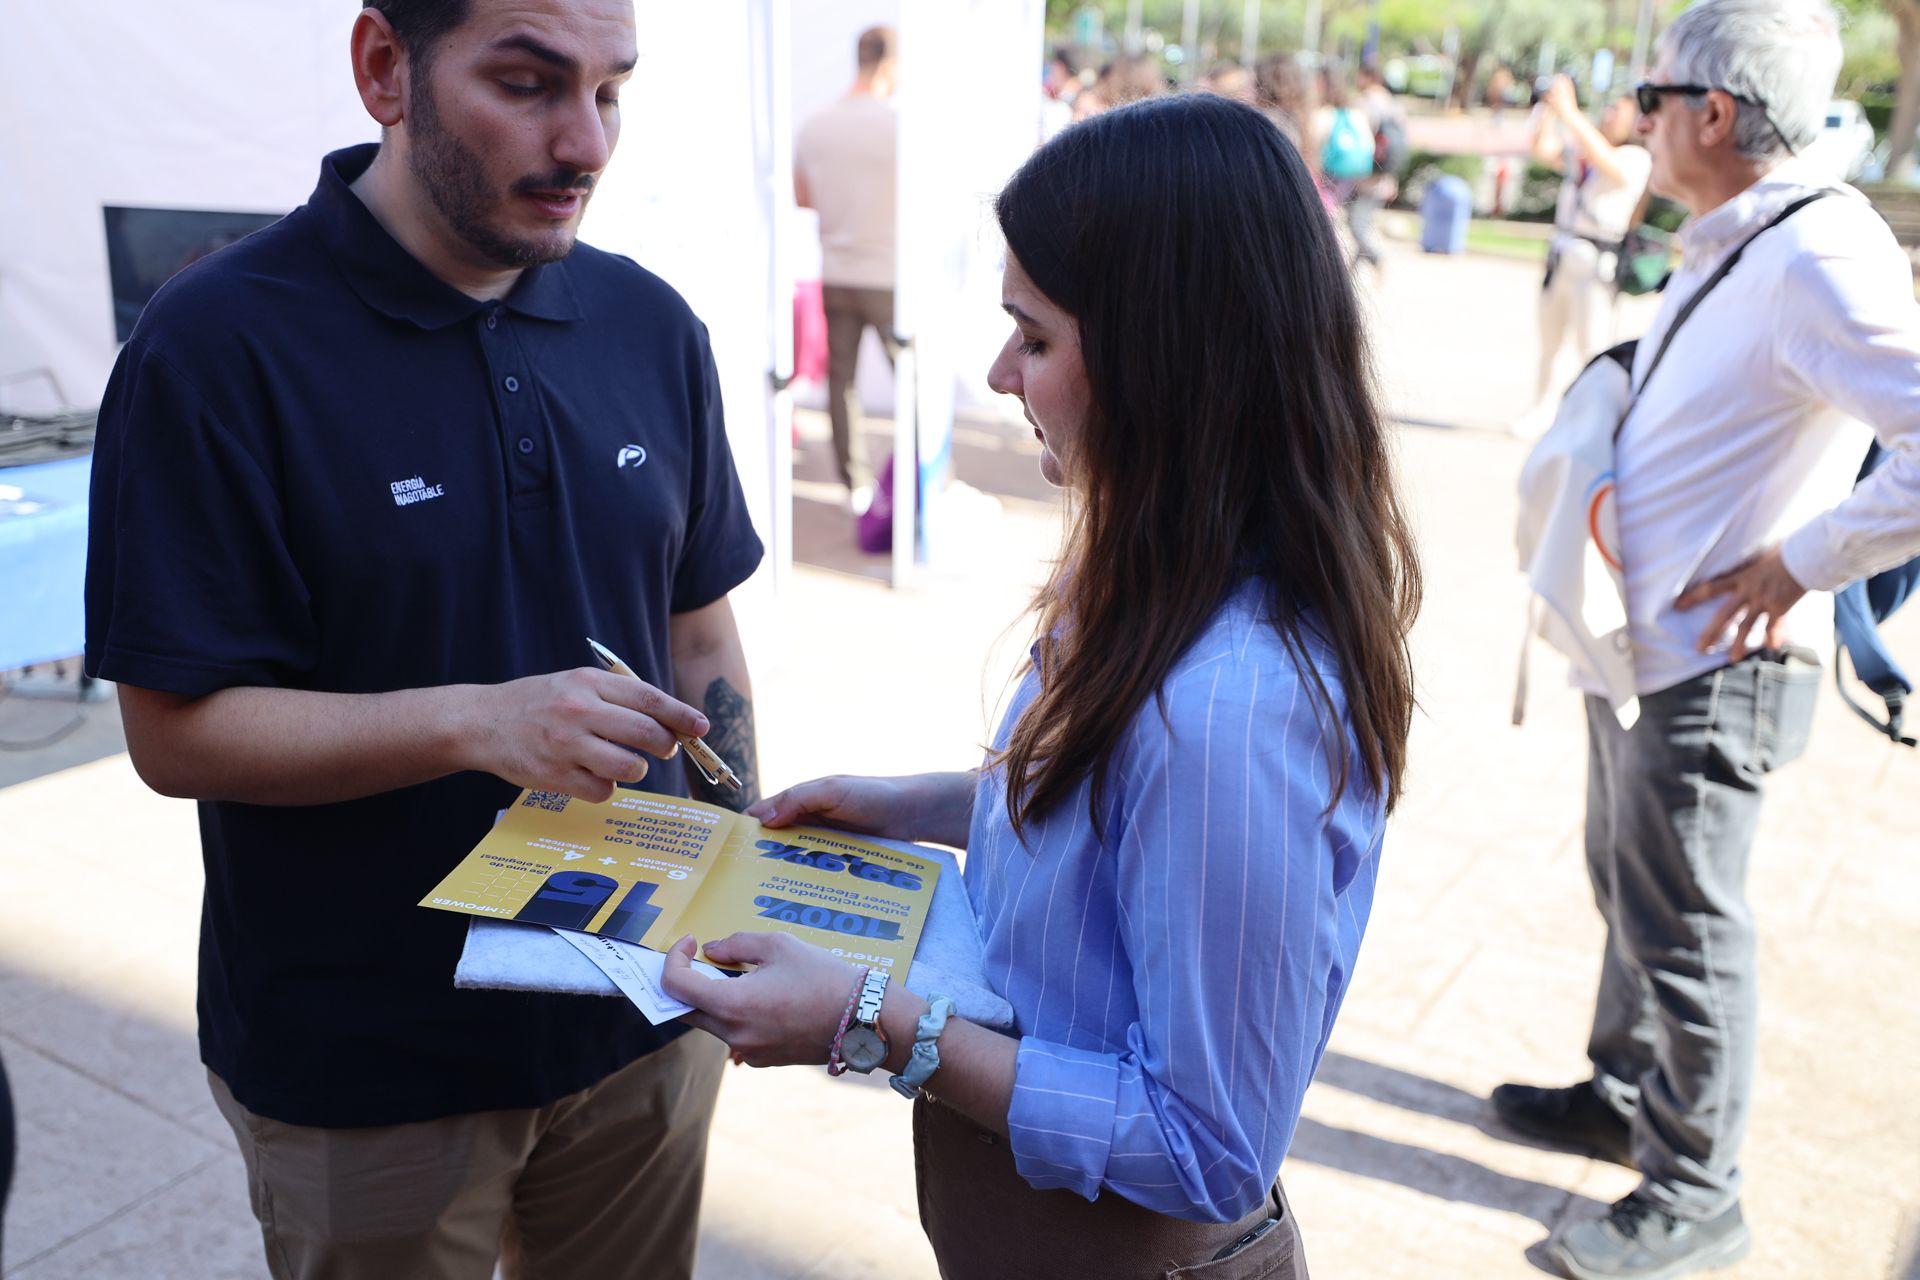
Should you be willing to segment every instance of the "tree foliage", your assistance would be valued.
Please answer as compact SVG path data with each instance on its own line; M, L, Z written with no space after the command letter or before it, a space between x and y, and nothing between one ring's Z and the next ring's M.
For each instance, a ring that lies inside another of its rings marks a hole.
M1458 33L1462 95L1470 91L1477 74L1498 61L1513 63L1517 74L1531 73L1543 47L1550 45L1560 65L1576 64L1599 48L1611 48L1624 59L1632 47L1639 0L1376 0L1336 0L1321 0L1321 51L1357 53L1377 15L1383 49L1389 54L1438 51L1448 30ZM1847 54L1838 91L1850 97L1886 84L1898 84L1895 151L1904 154L1920 112L1920 0L1830 0L1843 16ZM1201 0L1200 61L1240 55L1244 0ZM1259 0L1261 51L1299 49L1309 0ZM1066 37L1075 11L1089 6L1102 12L1108 39L1116 45L1123 36L1129 0L1047 0L1047 26L1053 39ZM1181 39L1185 0L1142 0L1142 23L1171 45ZM1656 31L1691 0L1656 0Z
M1437 49L1449 27L1457 30L1463 43L1479 37L1488 53L1514 57L1550 42L1560 49L1588 51L1606 44L1624 51L1631 43L1638 0L1379 0L1378 16L1383 43L1390 53ZM1322 44L1326 51L1359 48L1375 9L1372 0L1321 0ZM1300 48L1308 0L1260 0L1260 42L1263 50ZM1202 45L1237 54L1244 8L1243 0L1201 0ZM1128 0L1047 0L1048 31L1057 37L1066 35L1075 11L1086 6L1101 11L1109 38L1117 43L1125 28ZM1179 41L1184 14L1184 0L1143 0L1143 27L1158 31L1168 43ZM1659 0L1662 11L1677 9L1676 0Z

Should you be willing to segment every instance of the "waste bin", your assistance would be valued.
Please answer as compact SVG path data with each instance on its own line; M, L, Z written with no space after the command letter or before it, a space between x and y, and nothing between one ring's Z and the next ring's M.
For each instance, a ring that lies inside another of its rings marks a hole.
M1457 175L1447 174L1438 177L1429 184L1421 203L1422 228L1421 245L1426 252L1456 254L1464 252L1467 229L1471 214L1471 191L1467 182Z

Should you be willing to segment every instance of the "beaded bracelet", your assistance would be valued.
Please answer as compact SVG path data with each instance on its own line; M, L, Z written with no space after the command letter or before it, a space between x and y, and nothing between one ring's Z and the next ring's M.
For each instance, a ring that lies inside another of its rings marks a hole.
M844 1037L848 1029L861 992L869 972L869 968L862 968L856 979L832 1041L829 1059L826 1068L830 1076L837 1077L846 1072L849 1066L841 1058Z

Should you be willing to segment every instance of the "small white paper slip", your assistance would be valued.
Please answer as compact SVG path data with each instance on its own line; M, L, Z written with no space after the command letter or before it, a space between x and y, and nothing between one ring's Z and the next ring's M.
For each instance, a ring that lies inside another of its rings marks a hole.
M606 975L653 1025L658 1025L691 1011L692 1007L667 995L661 986L665 955L626 941L554 927L553 932L569 942ZM724 979L730 975L703 961L694 960L693 969L712 979Z

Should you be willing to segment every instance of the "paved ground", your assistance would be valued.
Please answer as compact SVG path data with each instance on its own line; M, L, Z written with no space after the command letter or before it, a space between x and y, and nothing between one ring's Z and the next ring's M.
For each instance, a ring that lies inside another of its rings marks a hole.
M1532 723L1518 731L1506 723L1522 604L1509 550L1512 481L1524 448L1496 429L1524 409L1531 366L1532 269L1488 260L1431 260L1396 248L1378 303L1382 375L1400 417L1402 458L1422 533L1430 600L1417 637L1424 706L1363 961L1284 1174L1317 1276L1493 1280L1534 1276L1547 1231L1630 1190L1626 1170L1536 1148L1495 1131L1483 1098L1503 1078L1567 1081L1579 1076L1600 938L1577 848L1583 762L1575 699L1555 688L1550 655L1539 654ZM199 881L192 809L143 790L100 719L49 775L0 790L0 1042L22 1109L21 1169L4 1241L8 1280L209 1280L263 1275L238 1158L207 1096L192 1041L192 970ZM1829 696L1808 758L1779 777L1754 860L1752 896L1763 934L1764 1030L1745 1202L1758 1244L1738 1279L1920 1280L1920 1108L1912 1088L1920 1025L1910 994L1920 970L1920 869L1909 817L1920 758L1874 739ZM778 650L755 653L764 774L774 785L831 770L901 771L970 765L1025 633L1008 630L1057 538L1057 506L1035 478L1025 432L976 423L959 436L961 475L1002 502L920 591L901 596L879 584L885 566L851 551L832 487L804 482L795 521L804 545ZM935 1274L915 1219L906 1107L880 1084L740 1069L729 1074L715 1130L700 1273L709 1280L763 1277L908 1278ZM808 417L802 475L824 477L823 424ZM0 739L42 732L18 707L0 703ZM1907 655L1920 655L1920 609L1892 630Z

